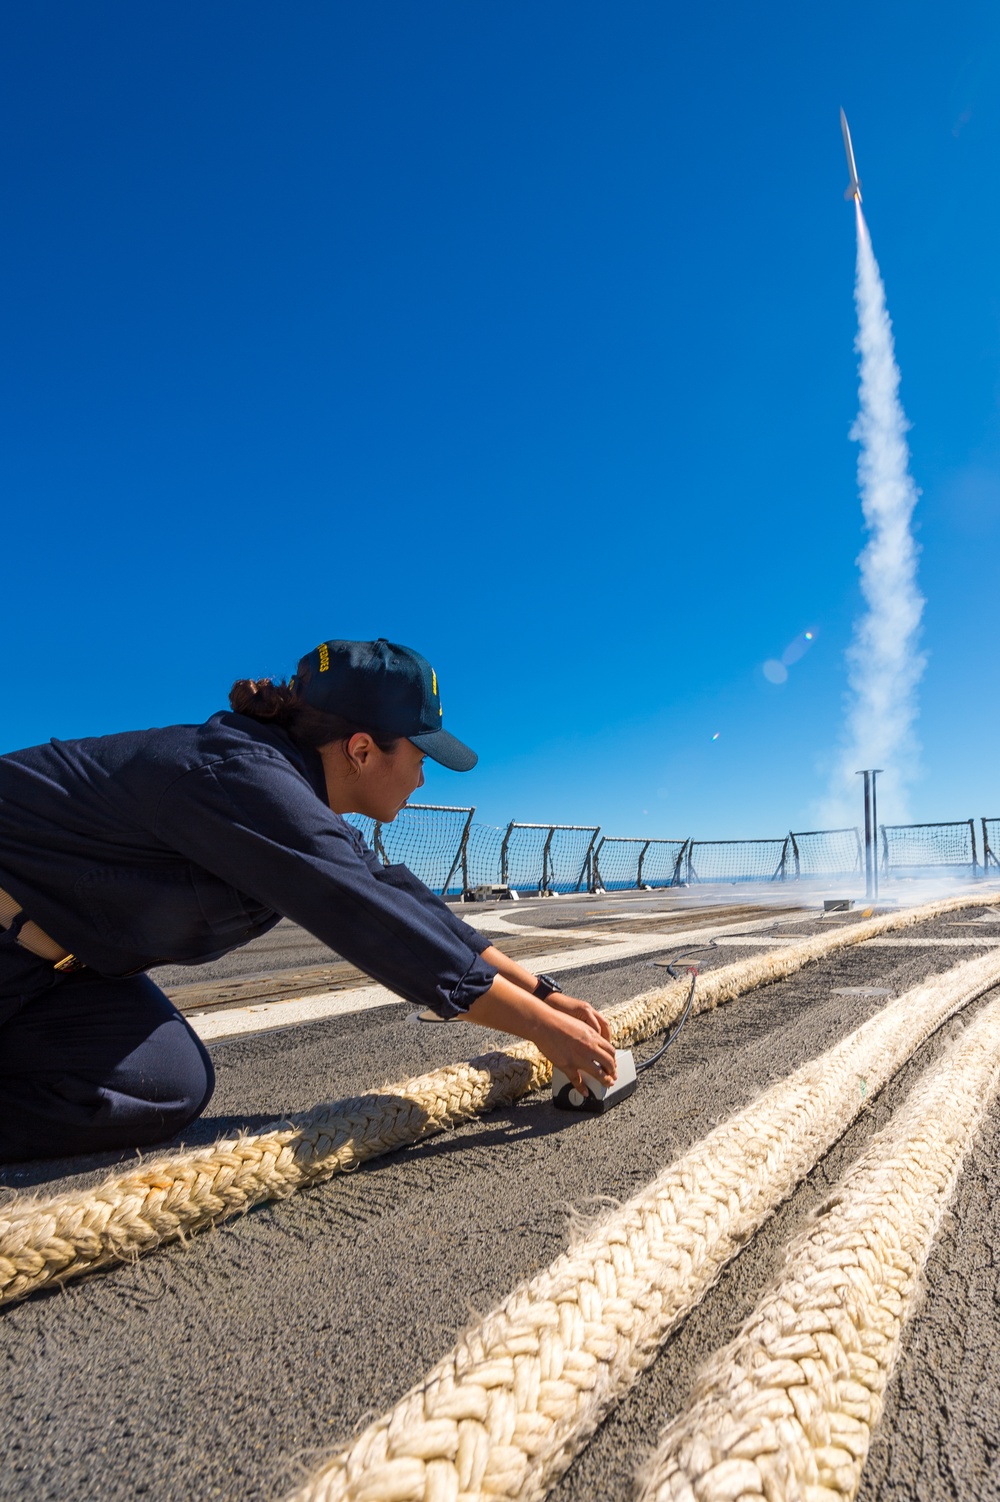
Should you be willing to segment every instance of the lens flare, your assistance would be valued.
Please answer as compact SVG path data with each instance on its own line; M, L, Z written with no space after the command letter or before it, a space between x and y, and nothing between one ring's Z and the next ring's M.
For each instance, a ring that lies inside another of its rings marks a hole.
M782 654L780 660L785 667L790 667L800 660L808 651L813 643L815 635L814 631L810 630L801 633L793 639Z

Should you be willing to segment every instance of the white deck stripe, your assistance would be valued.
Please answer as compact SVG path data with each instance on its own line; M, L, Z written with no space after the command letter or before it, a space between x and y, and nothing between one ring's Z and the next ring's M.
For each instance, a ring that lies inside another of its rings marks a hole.
M321 993L310 997L266 1003L205 1014L188 1014L186 1020L203 1041L207 1042L284 1027L293 1026L381 1007L404 1004L397 996L378 984L347 990Z

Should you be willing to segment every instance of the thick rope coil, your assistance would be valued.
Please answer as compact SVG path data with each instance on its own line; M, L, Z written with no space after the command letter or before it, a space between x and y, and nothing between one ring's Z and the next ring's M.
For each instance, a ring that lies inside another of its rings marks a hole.
M49 1200L19 1199L0 1210L0 1304L16 1300L54 1280L61 1281L135 1257L155 1247L193 1233L262 1202L288 1196L300 1188L446 1129L542 1085L552 1067L530 1046L450 1066L378 1092L317 1107L261 1133L241 1135L159 1159L131 1171L109 1177L99 1188L68 1192Z
M922 984L890 1004L844 1040L772 1088L668 1167L649 1186L477 1324L399 1403L338 1452L294 1496L293 1502L484 1502L501 1498L529 1502L544 1497L609 1410L654 1357L664 1338L704 1295L723 1267L849 1125L865 1104L945 1019L1000 981L1000 955L994 951Z
M524 1044L445 1067L362 1096L319 1105L260 1132L224 1138L208 1146L171 1153L132 1170L111 1174L98 1188L67 1192L48 1198L20 1196L0 1210L0 1304L19 1299L40 1288L131 1259L268 1201L465 1122L474 1115L508 1104L549 1082L552 1067L531 1044ZM883 915L709 971L700 979L694 1011L710 1009L760 985L783 978L826 954L970 905L966 895ZM616 1044L623 1047L663 1030L680 1014L686 1000L686 983L680 979L608 1010ZM976 905L1000 902L1000 892L974 898Z
M788 1245L783 1270L732 1344L712 1357L699 1374L692 1406L665 1431L656 1454L645 1468L640 1502L727 1502L766 1498L770 1502L832 1502L856 1497L873 1430L880 1419L886 1385L898 1356L903 1328L918 1296L919 1279L965 1158L1000 1081L1000 1002L994 1001L972 1024L940 1064L923 1077L888 1127L874 1139L806 1230Z

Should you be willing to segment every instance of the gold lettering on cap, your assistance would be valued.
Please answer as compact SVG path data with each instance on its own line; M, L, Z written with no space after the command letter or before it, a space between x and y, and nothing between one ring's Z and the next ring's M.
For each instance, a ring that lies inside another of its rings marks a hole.
M318 649L319 657L319 670L321 673L328 670L330 664L329 651L326 643L321 643Z

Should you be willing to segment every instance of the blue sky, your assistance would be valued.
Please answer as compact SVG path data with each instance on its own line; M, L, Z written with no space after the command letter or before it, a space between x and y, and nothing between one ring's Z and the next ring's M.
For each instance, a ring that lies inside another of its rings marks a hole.
M454 3L137 5L41 3L0 16L4 226L2 241L5 681L0 747L209 716L238 676L284 673L321 638L387 636L425 651L440 673L447 725L481 752L480 767L463 777L432 769L425 797L479 806L479 818L599 822L616 834L755 836L812 826L839 736L862 531L855 479L854 230L837 111L847 108L895 332L917 484L928 669L921 690L922 777L910 800L917 819L999 814L996 559L1000 535L1000 126L998 13L985 3L673 7L660 3ZM761 668L808 628L816 639L779 686Z

